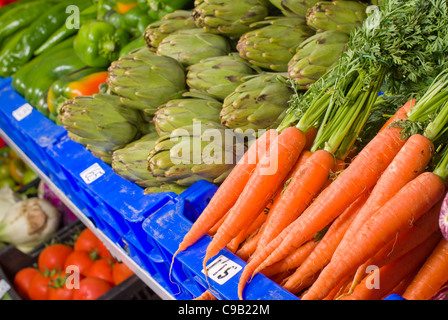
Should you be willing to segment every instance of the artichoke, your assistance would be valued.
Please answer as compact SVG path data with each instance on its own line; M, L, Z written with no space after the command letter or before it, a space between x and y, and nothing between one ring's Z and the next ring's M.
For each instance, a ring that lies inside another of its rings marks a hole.
M220 101L223 101L225 97L231 93L243 82L243 78L249 75L257 74L259 70L244 59L238 56L238 53L232 53L225 56L221 56L205 59L196 64L192 65L187 68L186 81L190 91L206 94Z
M200 180L204 180L218 184L224 181L239 159L244 153L245 149L244 139L238 137L236 133L214 122L206 123L196 124L176 129L170 134L162 136L157 140L156 145L149 153L148 162L148 167L152 173L160 182L169 183L175 183L184 186L188 186Z
M296 52L288 65L288 74L289 78L294 80L298 89L303 90L307 89L333 66L336 64L341 54L345 49L350 36L348 34L337 31L324 31L326 32L319 33L307 39L298 47Z
M207 58L226 55L230 53L231 49L230 44L228 39L220 35L210 33L198 28L194 28L192 29L179 30L168 36L161 41L157 49L156 54L163 56L167 56L177 60L185 67L198 63L202 60Z
M152 23L147 26L143 35L144 38L147 45L150 49L155 51L162 40L169 35L179 30L184 29L191 29L196 27L190 11L184 10L177 10L176 12L170 13L166 15L160 20Z
M157 132L161 135L169 134L176 129L184 126L191 125L195 122L213 122L220 123L219 114L222 107L222 103L207 96L203 97L199 96L198 97L194 96L190 97L188 95L183 98L176 99L168 101L167 103L159 107L154 116L154 122Z
M268 15L270 3L266 0L237 0L233 1L223 0L204 0L197 3L193 11L193 17L196 25L211 33L222 34L231 38L238 38L243 34L251 30L250 25L255 22L263 20Z
M274 128L281 122L286 112L292 91L291 87L287 84L283 73L279 74L275 73L268 73L248 77L245 82L236 88L234 92L227 96L223 103L223 107L220 115L221 123L227 127L240 131L245 131L249 129L258 130Z
M318 2L323 0L269 0L275 7L279 9L284 16L296 16L304 18L306 17L307 10L312 7Z
M362 25L363 21L367 18L366 10L367 6L364 4L357 1L347 1L338 0L334 1L323 1L316 3L313 7L308 10L306 18L307 24L318 32L332 30L339 31L350 34L353 29Z
M107 84L110 90L121 97L122 103L130 108L142 110L149 114L154 114L158 106L172 99L179 97L186 91L185 72L183 68L176 60L169 57L161 56L155 54L145 47L134 50L115 61L109 66L109 75L107 79Z
M140 128L143 122L140 112L137 110L129 108L122 104L119 96L109 94L99 93L92 96L78 96L63 103L60 108L59 119L61 123L68 131L68 135L71 139L84 145L97 157L110 165L113 151L122 148L127 144L139 138L141 134Z
M255 23L254 25L263 26L241 36L236 47L241 57L247 60L252 64L271 71L284 72L288 70L288 62L292 57L297 46L306 39L315 33L313 29L307 26L304 19L299 17L276 17L264 21Z

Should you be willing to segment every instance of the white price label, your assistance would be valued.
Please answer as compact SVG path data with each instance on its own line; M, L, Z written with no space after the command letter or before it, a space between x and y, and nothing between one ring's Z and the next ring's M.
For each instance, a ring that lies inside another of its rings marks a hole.
M14 118L18 121L20 121L22 120L29 115L33 111L33 107L28 103L26 103L15 110L12 114Z
M0 279L0 298L4 296L10 289L11 288L7 281L3 279Z
M93 182L105 174L105 172L97 162L79 174L85 183L89 184Z
M207 266L207 273L208 277L216 282L221 285L228 281L230 279L242 269L242 266L231 260L223 255L221 255ZM204 270L201 271L205 274Z

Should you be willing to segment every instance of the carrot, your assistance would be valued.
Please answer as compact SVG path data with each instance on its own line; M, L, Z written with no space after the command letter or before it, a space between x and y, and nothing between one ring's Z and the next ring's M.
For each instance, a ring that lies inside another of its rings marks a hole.
M270 266L262 271L263 274L268 277L271 277L282 272L293 270L302 264L309 255L315 248L318 244L318 241L310 240L300 247L298 248L292 253L288 256L282 260Z
M288 279L288 281L282 286L287 290L293 293L296 293L311 285L314 279L320 271L330 261L334 251L351 223L365 203L369 196L369 192L367 192L362 195L339 216L331 225L324 236L319 242L316 248Z
M405 278L420 267L440 240L441 236L440 232L436 232L424 242L406 254L390 263L380 268L375 270L358 285L353 292L353 293L347 296L340 297L339 300L379 300L392 290Z
M217 298L208 290L205 291L199 296L193 299L194 300L217 300Z
M402 296L406 289L412 281L416 274L416 273L419 270L410 273L402 280L400 282L396 287L389 292L383 297L382 296L382 300L388 296L392 294L396 294Z
M229 211L236 201L247 183L252 173L259 161L269 149L272 142L278 135L277 131L273 129L267 131L254 142L235 166L234 168L218 189L212 198L209 203L184 237L173 257L173 260L179 251L183 251L193 244L203 236Z
M373 138L346 169L339 175L337 179L321 192L304 212L265 247L257 256L253 256L250 263L246 265L241 275L238 287L239 295L241 299L244 287L248 279L255 273L257 268L263 264L262 269L280 260L286 256L293 250L308 240L318 231L322 229L332 221L340 214L357 198L366 190L368 190L374 186L383 172L391 162L405 142L400 133L400 128L388 127Z
M304 147L304 151L305 150L309 151L310 150L318 131L318 129L314 127L312 127L305 133L306 137L306 143Z
M394 122L398 120L401 120L406 118L408 113L412 108L415 104L416 100L412 99L413 100L410 100L397 110L393 116L388 119L388 120L383 126L380 130L381 131L388 127Z
M411 136L397 154L381 176L373 189L371 194L366 203L360 211L346 232L335 252L335 256L338 256L338 252L345 249L346 246L351 246L353 239L360 228L371 216L376 211L402 188L406 184L424 171L432 157L434 147L431 141L419 134L416 134ZM340 259L345 259L342 255Z
M237 235L247 224L251 222L262 209L265 208L269 201L274 195L298 159L305 144L305 135L295 127L291 127L284 130L271 145L269 152L262 157L256 167L234 205L230 210L229 215L217 232L208 246L206 252L203 262L204 269L206 274L206 264L208 260L217 254L227 245L229 241Z
M440 202L434 206L426 213L422 217L416 221L414 225L405 231L399 234L397 238L392 240L376 254L358 268L354 277L352 285L352 290L361 280L368 266L373 265L377 266L379 268L400 257L419 245L435 232L439 229L438 223L440 208L441 210L442 201L438 201Z
M425 262L411 283L406 290L403 295L404 298L410 300L425 300L429 299L438 292L441 287L448 281L448 242L446 239L442 238L431 254Z
M267 218L268 214L268 213L273 202L273 200L271 200L267 206L258 216L254 221L240 232L236 237L231 240L227 247L231 252L235 253L238 249L241 244L242 243L250 236L256 232L265 222Z
M359 265L363 263L394 238L397 233L401 232L430 209L443 197L445 190L445 185L440 176L431 172L424 172L407 184L396 194L367 220L352 241L352 245L344 248L340 251L338 256L335 254L331 261L322 271L318 278L313 284L307 294L302 298L311 300L320 299L326 296L333 286L337 284L340 279L356 271Z
M299 159L298 163L293 170L289 182L277 201L275 201L267 217L266 226L263 230L257 246L259 251L263 248L287 226L299 216L321 189L323 185L327 180L335 162L333 156L329 153L323 150L319 150L311 154L305 153L305 158L303 162Z
M247 239L235 253L238 257L247 262L249 261L251 256L255 251L257 247L258 241L260 237L260 233L258 231L256 234Z

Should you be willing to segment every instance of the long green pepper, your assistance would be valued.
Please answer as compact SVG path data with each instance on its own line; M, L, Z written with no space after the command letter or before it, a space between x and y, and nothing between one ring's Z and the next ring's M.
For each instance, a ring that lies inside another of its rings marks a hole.
M6 57L0 61L0 76L5 77L11 76L16 72L27 62L32 58L36 49L52 34L66 22L66 10L67 6L73 4L72 0L60 2L55 5L43 15L31 24L20 40ZM89 0L79 0L75 3L79 6L93 3Z

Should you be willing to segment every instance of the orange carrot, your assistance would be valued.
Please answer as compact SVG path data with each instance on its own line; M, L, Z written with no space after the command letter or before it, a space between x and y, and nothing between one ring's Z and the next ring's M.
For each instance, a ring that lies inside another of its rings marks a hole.
M421 268L403 295L404 298L410 300L425 300L429 299L440 290L443 285L448 281L448 242L446 239L442 238L436 247Z
M336 219L331 225L324 236L319 242L316 248L288 279L288 281L282 286L287 290L293 293L297 293L312 284L313 280L331 259L332 255L347 229L365 203L369 196L369 192L365 192Z
M318 129L314 127L312 127L307 131L305 135L306 135L306 143L304 147L304 150L309 151L311 148L318 131Z
M335 252L335 256L338 256L338 252L345 249L346 246L351 246L353 239L358 231L362 226L372 215L378 209L391 198L406 184L424 171L432 157L434 148L432 142L422 135L416 134L410 137L381 176L373 189L371 194L366 203L360 211L346 232Z
M324 298L337 282L342 278L355 272L357 268L395 237L397 233L401 232L434 206L443 197L445 190L445 183L438 175L431 172L424 172L407 184L393 197L369 218L358 232L351 245L343 248L336 257L336 252L329 264L324 268L318 278L313 284L303 298L312 300Z
M381 131L388 127L389 125L395 121L404 119L406 118L408 113L412 108L415 104L416 100L415 99L411 99L413 100L410 100L397 110L393 116L388 119L388 120L383 126L380 130Z
M247 262L249 261L251 256L255 251L257 247L258 241L260 237L260 232L257 232L256 234L247 239L235 253L238 257Z
M334 165L334 159L331 154L323 150L318 150L310 155L303 163L299 160L292 172L292 175L286 187L282 192L278 200L274 202L267 218L266 225L262 233L257 246L257 250L261 250L286 227L302 213L320 190L329 177L330 172Z
M217 300L217 298L208 290L205 291L199 296L193 299L194 300Z
M436 232L424 242L406 254L390 263L374 271L360 283L350 295L341 297L340 300L379 300L392 290L404 279L411 273L419 269L434 248L440 240L441 236L440 232Z
M273 141L278 135L277 131L272 129L267 131L256 140L250 147L218 189L212 198L209 203L184 237L173 257L174 258L178 252L183 251L193 244L208 232L233 206L246 185L251 175L259 161L265 154Z
M368 266L374 265L380 268L383 266L400 257L419 245L440 228L438 224L440 209L441 209L442 201L440 201L420 218L415 223L412 227L399 234L397 238L392 240L376 254L358 268L354 277L352 285L352 290L361 280Z
M268 214L268 213L273 202L273 200L271 200L271 201L267 206L258 216L254 221L240 232L236 237L231 240L227 247L231 252L235 253L238 249L241 244L242 243L251 235L255 233L265 222L267 218Z
M392 294L396 294L402 296L406 289L412 281L416 274L416 273L418 270L408 274L396 287L389 292L383 297L381 298L382 300L388 296Z
M310 240L300 247L298 248L291 254L282 260L270 266L262 271L263 274L268 277L271 277L282 272L291 270L295 269L302 264L309 255L315 248L318 244L318 241Z
M233 207L231 208L230 213L211 241L207 248L203 263L204 269L206 274L206 264L208 260L217 254L222 249L248 224L252 221L261 210L263 210L275 194L294 165L297 161L305 144L305 135L295 127L291 127L284 130L271 145L269 152L262 157L259 162Z
M246 265L240 278L238 292L241 300L244 287L249 278L255 273L257 268L263 264L262 269L284 258L293 250L308 240L318 231L324 228L340 214L357 198L365 191L373 187L381 175L404 144L405 140L403 139L399 128L388 127L373 138L346 169L340 174L336 180L323 190L303 213L264 248L257 256L253 256L250 263Z

